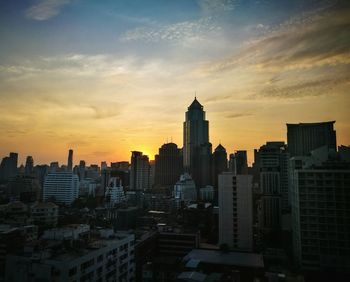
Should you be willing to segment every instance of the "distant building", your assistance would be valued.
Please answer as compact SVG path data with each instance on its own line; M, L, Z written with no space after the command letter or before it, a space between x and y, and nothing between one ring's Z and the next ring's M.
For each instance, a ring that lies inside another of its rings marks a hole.
M196 201L197 199L197 193L196 186L194 181L188 173L186 173L180 176L180 180L174 185L174 190L173 194L175 199L176 204L178 208L180 207L182 202L187 203L185 202Z
M27 156L26 160L25 169L25 174L28 175L32 175L33 173L34 165L34 161L32 156Z
M180 176L182 172L183 164L182 151L178 148L176 144L172 143L163 144L159 150L159 154L155 156L155 185L160 186L172 186L176 183Z
M215 191L213 186L206 185L208 186L201 188L200 189L200 199L203 201L208 201L210 202L214 201L215 195Z
M290 210L288 181L288 167L289 155L286 144L283 142L267 142L265 145L261 146L259 150L255 150L255 161L259 169L259 177L260 189L262 193L262 219L261 226L266 234L273 231L277 231L281 229L282 221L282 212L287 212Z
M330 122L309 123L287 124L287 139L288 149L291 157L298 156L305 156L309 155L311 151L317 148L321 147L325 145L330 149L336 150L336 132L334 129L334 125L335 121L328 121Z
M212 165L213 171L213 177L215 193L216 198L217 200L218 186L218 175L222 173L228 169L227 164L227 153L225 148L220 144L215 148L213 155L213 161Z
M149 189L149 179L150 169L148 156L142 154L142 152L134 151L133 150L131 158L130 177L130 189L136 191L144 191Z
M73 167L73 151L71 148L69 151L67 165L67 171L72 171Z
M196 98L195 98L185 115L185 119L183 133L183 138L184 142L183 147L183 157L184 169L192 176L198 187L202 187L212 184L211 173L211 159L212 149L211 144L209 141L209 122L205 118L205 112L203 111L203 107Z
M335 151L329 149L327 145L311 152L311 157L293 157L291 160L292 222L294 255L298 266L306 270L329 270L345 272L349 274L350 264L350 200L350 162L341 159Z
M13 177L9 180L7 185L6 188L7 197L13 200L15 199L23 202L26 203L34 202L40 199L41 195L41 188L38 181L35 177L27 175L18 175L14 177Z
M78 176L70 172L58 172L54 173L49 173L46 178L44 183L43 194L43 201L54 201L58 203L62 203L68 205L69 205L78 197L79 193L79 183Z
M225 172L219 175L219 244L227 244L230 248L240 250L251 251L253 247L253 220L252 187L252 175L235 175L231 172Z
M0 166L0 179L2 179L6 180L16 175L17 173L18 154L16 153L11 152L9 156L3 158L1 163Z
M106 186L105 201L109 206L115 206L113 205L119 204L126 201L126 199L124 191L121 180L120 179L116 177L112 177L109 181L109 183L107 187Z
M239 175L244 174L248 174L248 166L247 155L247 151L243 150L237 150L235 154L235 160L236 174Z
M31 217L33 221L33 223L42 226L49 226L54 227L57 225L58 219L58 213L59 209L57 205L53 203L49 202L43 203L44 202L41 202L37 203L31 207Z
M58 162L51 162L50 165L49 172L51 173L58 172L60 171L59 164Z
M84 224L73 224L60 228L54 228L45 230L44 233L41 238L47 240L77 240L88 236L90 232L90 225Z
M78 168L78 173L79 179L80 181L84 180L84 179L86 176L86 164L84 160L80 160L80 162Z

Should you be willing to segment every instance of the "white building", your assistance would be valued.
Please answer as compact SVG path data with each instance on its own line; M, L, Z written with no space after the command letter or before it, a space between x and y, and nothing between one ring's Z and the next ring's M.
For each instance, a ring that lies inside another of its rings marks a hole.
M112 177L109 181L109 183L107 187L106 186L106 191L105 195L106 201L110 206L115 206L113 205L118 204L126 201L126 198L122 184L120 179L116 177Z
M87 246L68 250L63 248L54 250L33 250L31 254L27 253L7 256L6 265L6 281L20 281L24 282L35 281L55 281L59 282L78 281L135 281L134 235L126 234L115 234L109 238L102 238L92 242Z
M78 197L79 189L79 183L78 176L70 172L57 172L53 173L50 173L46 176L43 189L43 197L44 201L48 201L48 200L52 199L59 203L63 203L64 204L69 205Z
M225 172L219 175L218 183L219 205L219 244L226 244L233 249L251 251L253 246L253 216L252 193L252 175L236 175L232 172Z
M179 207L181 202L185 202L196 201L197 199L197 193L195 183L194 181L188 173L186 173L180 176L180 180L174 185L173 196L174 196L177 207Z
M72 224L62 228L56 228L45 230L44 235L43 233L42 239L53 240L76 240L90 232L90 226L86 224Z

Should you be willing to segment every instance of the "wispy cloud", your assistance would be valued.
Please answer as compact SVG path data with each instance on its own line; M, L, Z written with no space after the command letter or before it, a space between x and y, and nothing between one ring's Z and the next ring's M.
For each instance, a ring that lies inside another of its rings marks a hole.
M246 113L233 113L225 115L226 118L233 119L242 117L251 116L254 114L248 112Z
M234 9L237 1L233 0L197 0L198 5L199 5L203 12L212 14L213 13L221 12L226 11L230 11Z
M25 11L25 14L27 18L40 21L44 21L54 17L58 15L61 11L63 7L71 3L73 1L71 0L39 0Z
M162 42L177 42L192 41L197 41L202 40L206 37L211 33L219 31L221 28L215 22L212 17L206 17L198 20L192 21L186 21L163 26L153 27L140 27L127 31L120 39L125 42L130 41Z

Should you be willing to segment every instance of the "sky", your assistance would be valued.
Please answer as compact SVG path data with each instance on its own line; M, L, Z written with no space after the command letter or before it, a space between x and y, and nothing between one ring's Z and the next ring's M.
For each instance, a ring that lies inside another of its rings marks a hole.
M146 0L109 0L103 1L81 0L0 0L0 158L11 152L19 152L19 163L23 163L27 155L32 155L36 165L56 161L66 165L69 148L74 149L74 163L84 160L88 163L94 163L129 160L132 150L142 151L152 159L162 144L172 141L182 148L183 142L182 131L185 112L196 94L206 113L209 124L210 140L214 149L220 142L230 154L236 150L247 150L250 164L253 160L253 151L268 141L286 141L286 123L315 122L336 120L337 144L350 145L350 1L332 0Z

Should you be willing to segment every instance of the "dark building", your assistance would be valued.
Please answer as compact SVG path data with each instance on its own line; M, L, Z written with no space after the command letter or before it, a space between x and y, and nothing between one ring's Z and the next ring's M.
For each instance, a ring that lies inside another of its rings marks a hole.
M176 144L172 143L168 143L163 145L159 150L159 154L155 156L155 186L172 186L178 181L179 177L182 172L183 164L182 154L181 149L178 148Z
M40 199L41 195L41 189L40 185L38 181L35 177L27 175L17 175L9 180L9 181L6 188L8 198L13 199L20 200L20 201L25 203L34 202Z
M3 158L1 163L0 166L0 179L6 180L16 175L17 174L17 170L18 154L16 153L11 152L9 156Z
M32 175L34 171L33 172L34 166L34 161L32 156L27 156L26 160L25 169L25 174L28 175Z
M248 168L247 155L247 151L243 150L238 150L240 151L236 151L235 156L236 170L236 174L240 175L244 174L248 174Z
M334 129L334 125L335 121L329 121L331 122L308 123L291 124L287 124L287 140L288 148L291 157L298 156L304 156L309 155L311 151L317 148L327 145L329 149L334 149L336 152L336 132Z
M281 229L281 220L282 212L288 212L289 208L288 199L288 172L289 174L288 165L289 155L287 151L287 145L283 142L267 142L265 145L261 146L259 150L255 150L255 162L258 169L260 187L262 194L262 220L261 225L266 234Z
M86 175L86 164L84 160L80 160L79 166L78 168L78 172L79 180L81 181L85 179Z
M68 158L67 167L67 171L72 171L73 165L73 151L71 148L69 151Z
M227 153L225 148L220 144L215 148L215 150L213 154L213 178L215 191L217 197L218 181L218 175L228 169L227 164Z
M188 111L186 112L183 132L183 137L184 143L183 147L184 169L192 175L197 187L203 187L211 184L211 155L212 151L211 144L209 141L209 122L205 118L205 111L203 111L203 107L196 98L188 108Z
M132 190L143 191L148 190L149 186L149 177L150 169L148 156L142 154L142 152L134 151L132 151L131 161L130 174L130 189Z

